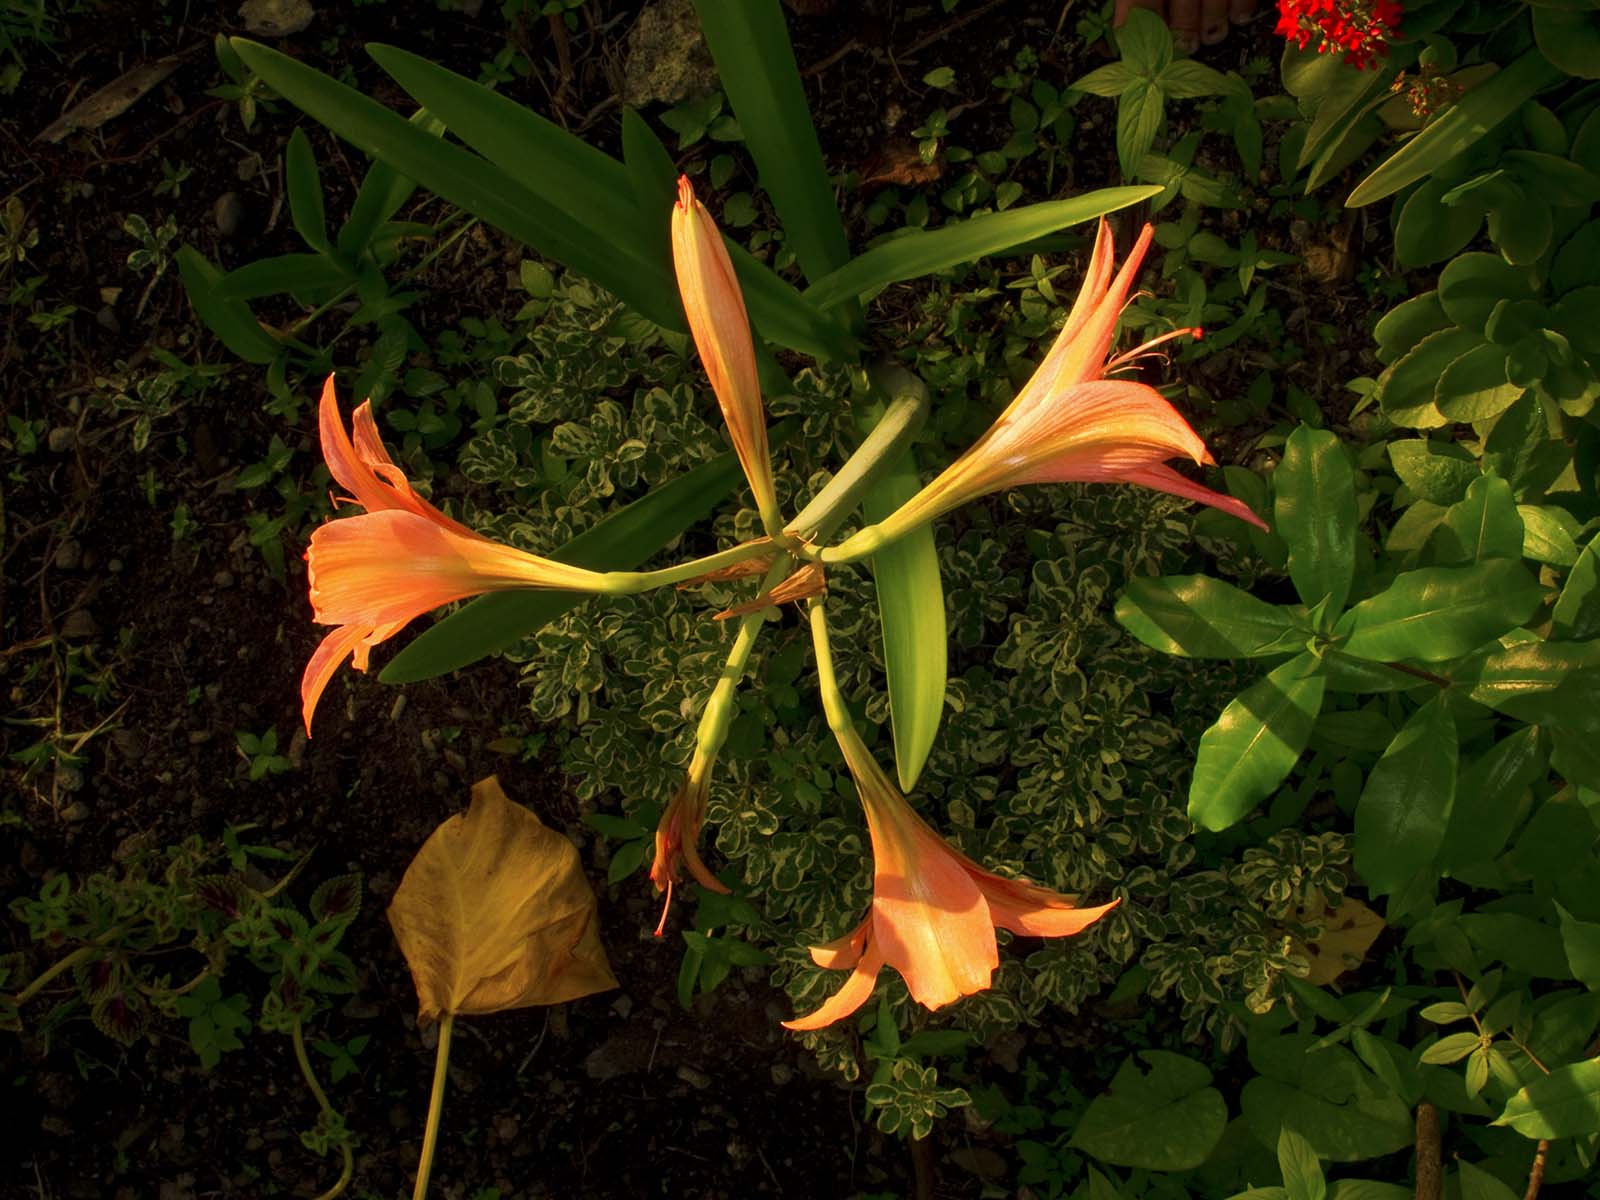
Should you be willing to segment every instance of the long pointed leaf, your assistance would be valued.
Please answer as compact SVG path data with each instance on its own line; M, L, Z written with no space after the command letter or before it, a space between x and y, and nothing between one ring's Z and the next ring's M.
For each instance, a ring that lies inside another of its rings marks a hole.
M285 349L262 329L249 308L243 301L221 299L214 293L223 276L222 272L199 251L185 244L176 255L180 274L192 306L205 323L232 353L247 362L258 365L267 365L278 359Z
M729 493L743 476L736 456L729 451L654 490L563 545L550 556L556 560L600 571L632 569L706 515ZM516 643L586 600L586 596L551 591L506 591L481 596L429 628L402 650L379 675L382 683L399 684L428 679L465 666Z
M695 0L701 26L763 184L785 228L787 240L807 278L814 281L842 266L848 259L848 246L778 0Z
M826 309L893 282L913 278L988 255L1001 253L1034 239L1129 206L1163 191L1160 186L1142 185L1103 189L1068 199L1045 202L1001 213L983 215L932 231L912 233L874 246L805 290L804 297L819 309Z
M595 237L589 228L474 153L433 137L359 92L272 49L241 39L232 42L242 59L276 91L360 149L389 161L396 169L501 230L589 277L655 322L671 329L684 327L680 305L663 306L666 293L651 276L657 274L625 250Z
M341 228L337 238L337 253L348 259L358 259L371 245L382 227L410 198L417 186L416 181L399 173L391 164L380 158L374 158L363 179L349 217ZM434 137L441 137L444 131L444 122L423 108L418 108L408 122Z

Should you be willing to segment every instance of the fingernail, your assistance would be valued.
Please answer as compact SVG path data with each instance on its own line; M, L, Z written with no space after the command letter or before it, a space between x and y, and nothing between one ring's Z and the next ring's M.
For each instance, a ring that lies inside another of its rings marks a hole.
M1181 31L1174 31L1173 39L1175 50L1181 54L1191 54L1197 47L1197 38L1193 31Z
M1226 37L1226 23L1215 23L1206 25L1202 35L1202 41L1208 45L1219 43Z

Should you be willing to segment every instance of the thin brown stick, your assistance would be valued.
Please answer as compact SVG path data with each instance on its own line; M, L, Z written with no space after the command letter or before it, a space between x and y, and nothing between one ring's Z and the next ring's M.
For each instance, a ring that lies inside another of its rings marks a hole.
M1540 1139L1537 1144L1535 1156L1530 1169L1529 1180L1524 1196L1524 1200L1537 1200L1541 1187L1545 1171L1549 1143L1548 1139Z
M1415 1200L1442 1200L1442 1154L1438 1110L1432 1103L1424 1102L1417 1106L1415 1122L1416 1164L1415 1179Z

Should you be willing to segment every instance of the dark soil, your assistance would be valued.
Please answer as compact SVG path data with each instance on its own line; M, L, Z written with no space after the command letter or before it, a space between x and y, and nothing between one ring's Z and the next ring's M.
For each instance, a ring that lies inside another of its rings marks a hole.
M313 1038L371 1037L354 1075L330 1089L361 1141L352 1196L409 1196L427 1104L434 1041L416 1028L414 991L382 913L407 863L434 826L463 807L475 778L497 770L508 793L586 846L578 805L557 773L488 744L530 732L513 667L495 662L400 692L341 675L325 698L314 742L299 733L298 677L315 642L298 555L304 530L285 531L287 571L278 579L243 533L251 513L277 514L276 496L237 488L238 469L261 458L283 422L269 415L259 371L238 366L221 386L156 418L148 449L132 449L133 413L106 406L96 378L148 365L153 347L224 363L229 356L194 320L173 267L136 312L149 275L127 270L126 215L175 219L181 236L227 267L299 248L283 208L278 163L296 114L285 104L244 132L231 104L204 94L223 81L209 47L237 7L92 0L66 23L58 63L37 51L0 127L7 187L20 195L41 236L15 279L43 273L39 301L78 308L58 329L40 331L9 308L1 362L6 415L44 423L36 450L6 456L1 515L0 670L12 716L0 730L7 783L0 899L35 895L50 876L110 869L133 849L253 823L252 840L312 851L305 881L359 868L367 880L366 903L346 945L362 970L359 994L318 1018ZM752 970L685 1012L674 997L679 942L651 938L656 904L641 876L612 888L596 873L601 919L620 992L460 1024L433 1187L437 1196L540 1196L832 1197L912 1188L912 1155L862 1122L861 1092L824 1077L778 1024L790 1007ZM319 1193L338 1172L298 1143L316 1115L284 1036L259 1032L204 1074L176 1021L124 1050L79 1017L44 1037L0 1035L0 1066L13 1115L0 1134L0 1195L182 1199ZM921 74L944 61L991 59L999 72L1019 45L1051 46L1063 82L1096 57L1029 2L898 5L881 2L793 20L797 50L832 166L858 166L882 152L886 111L922 112ZM279 48L332 73L346 67L379 99L401 99L359 50L372 39L404 45L471 76L511 38L538 67L506 91L604 144L617 139L616 88L634 8L617 2L586 5L575 36L533 17L508 25L493 2L474 18L418 0L326 9ZM421 328L517 308L499 281L517 254L498 233L469 238L439 276ZM102 126L48 145L30 140L69 105L139 63L176 52L187 58L162 85ZM973 1196L980 1185L949 1153L992 1140L950 1120L923 1163L924 1195ZM307 124L339 213L365 167L361 156ZM252 783L235 732L277 730L293 769ZM46 736L80 753L82 765L30 768L17 758ZM1085 155L1077 188L1101 184L1113 155L1105 128L1100 160ZM164 161L194 168L177 197L159 194ZM219 232L216 205L231 192L243 208L236 231ZM259 988L247 964L227 975L229 990ZM1211 56L1218 66L1236 66L1245 38ZM36 999L23 1016L36 1021L67 989ZM33 949L12 922L0 950ZM1049 1054L1053 1035L1032 1034L1035 1052ZM310 429L293 446L308 461ZM173 529L180 504L193 528Z

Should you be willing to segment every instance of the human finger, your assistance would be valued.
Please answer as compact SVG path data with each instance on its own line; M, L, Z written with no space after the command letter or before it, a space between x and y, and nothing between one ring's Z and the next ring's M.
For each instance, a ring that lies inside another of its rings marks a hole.
M1177 52L1185 54L1193 52L1199 44L1200 18L1200 0L1170 0L1167 17Z
M1228 25L1227 17L1229 0L1203 0L1200 19L1200 39L1203 44L1210 45L1221 42L1226 36Z
M1162 0L1116 0L1114 12L1114 27L1121 27L1132 9L1139 8L1154 12L1157 16L1162 16L1165 6Z

